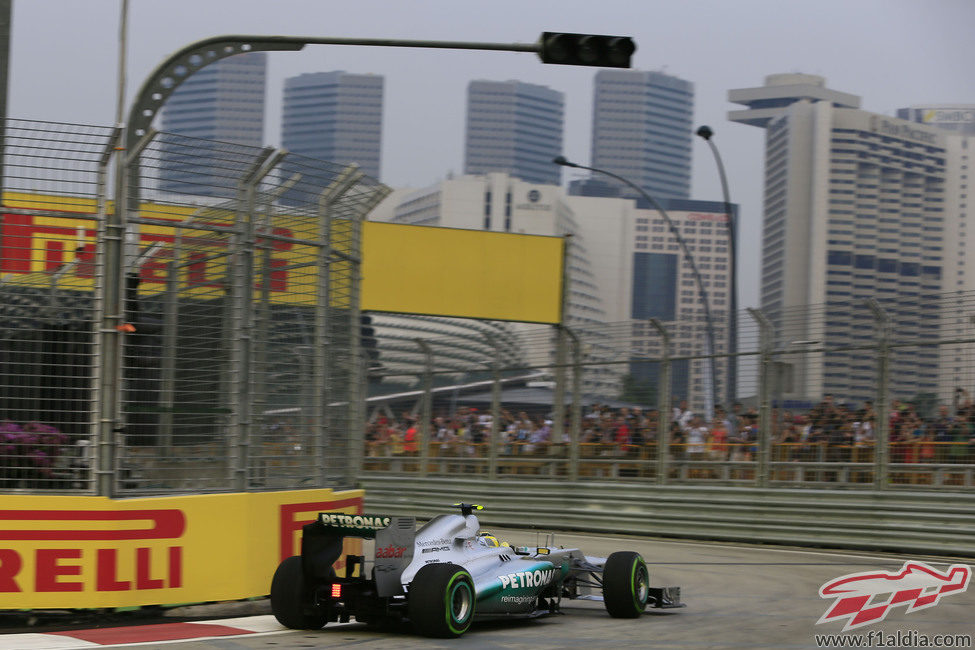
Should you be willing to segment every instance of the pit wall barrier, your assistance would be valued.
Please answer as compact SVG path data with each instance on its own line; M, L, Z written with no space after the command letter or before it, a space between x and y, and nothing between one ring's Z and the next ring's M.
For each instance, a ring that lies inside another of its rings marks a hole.
M243 599L268 595L273 572L282 559L300 553L300 529L322 511L362 514L363 490L335 491L326 489L258 493L237 493L112 500L104 497L5 495L0 513L0 609L99 608L160 605ZM345 553L358 551L351 539Z
M366 492L366 511L395 515L414 515L422 519L453 510L449 505L461 501L485 506L478 514L482 525L537 529L541 533L562 530L704 540L867 550L975 558L975 496L969 494L838 490L762 489L727 486L651 486L629 483L548 481L507 479L493 482L480 478L437 478L371 473L360 483Z

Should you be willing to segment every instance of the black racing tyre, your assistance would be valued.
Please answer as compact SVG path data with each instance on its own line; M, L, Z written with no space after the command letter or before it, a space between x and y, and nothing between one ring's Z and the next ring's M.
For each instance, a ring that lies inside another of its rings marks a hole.
M311 603L311 592L305 582L301 556L293 556L284 560L277 568L272 579L270 597L272 613L280 624L292 629L321 629L328 620L324 614L307 614L306 609Z
M611 616L617 618L635 618L641 615L647 604L649 593L649 573L646 565L640 554L630 551L619 551L611 554L606 561L603 573L603 595L605 608Z
M408 596L408 614L416 631L420 634L428 637L447 638L459 637L468 630L473 620L475 605L475 593L473 579L467 571L458 565L447 563L437 563L423 566L417 573L410 585Z

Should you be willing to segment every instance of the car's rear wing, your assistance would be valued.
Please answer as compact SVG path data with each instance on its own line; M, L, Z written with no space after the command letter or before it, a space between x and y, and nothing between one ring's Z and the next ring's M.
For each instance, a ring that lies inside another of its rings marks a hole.
M374 573L378 596L392 596L403 592L400 577L405 567L411 563L414 554L416 525L414 517L397 517L381 515L354 515L338 512L321 512L315 522L305 525L302 530L301 552L303 571L307 577L318 581L335 579L332 565L341 557L344 538L376 539ZM349 555L346 559L346 578L352 578L356 565L360 570L360 576L364 576L364 556Z

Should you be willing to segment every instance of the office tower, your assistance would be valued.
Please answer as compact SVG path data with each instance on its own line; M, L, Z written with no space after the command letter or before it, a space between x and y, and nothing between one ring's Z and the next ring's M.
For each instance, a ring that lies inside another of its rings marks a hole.
M556 185L560 184L561 168L552 163L553 158L562 154L564 102L563 94L546 87L517 81L494 81L476 80L469 83L464 168L466 174L484 174L492 172L502 172L527 182Z
M240 149L186 140L183 136L210 141L260 147L263 143L267 53L258 52L238 55L214 62L196 71L169 98L162 112L160 189L170 192L231 197L236 192L236 182L251 162Z
M661 337L650 321L655 318L667 331L670 338L670 355L677 358L671 362L671 395L677 399L687 399L693 411L705 414L714 403L722 403L726 394L727 359L716 359L717 394L714 394L710 363L705 358L691 359L686 357L707 355L709 347L708 326L697 279L674 233L662 214L642 198L638 200L584 196L569 196L568 201L585 239L595 282L599 288L608 323L627 323L630 335L617 340L626 345L620 351L631 359L628 369L631 378L654 385L659 393L659 363L634 359L660 359L665 354ZM675 199L665 199L660 202L680 236L694 256L694 264L707 294L715 352L722 355L727 351L730 286L727 277L730 259L725 208L722 202Z
M949 238L953 236L946 212L948 180L955 174L946 164L949 136L938 128L859 110L860 97L827 89L823 77L799 74L769 75L763 87L731 90L728 99L747 108L729 113L729 120L764 128L766 139L761 306L773 323L778 351L793 348L800 342L835 348L876 345L875 320L866 302L875 298L895 324L898 337L937 339L940 325L938 293L949 289L955 270L949 268ZM877 390L876 350L849 349L842 353L796 355L793 369L793 397L814 402L827 393L855 403L876 399ZM894 397L908 398L939 391L937 350L921 347L896 349L891 352L890 389Z
M379 179L381 165L381 145L384 81L382 76L334 71L302 74L285 80L282 125L282 146L290 152L343 165L354 163L367 175Z
M971 297L975 291L975 266L966 263L969 242L967 225L975 222L975 203L968 198L971 185L969 171L975 158L975 104L922 104L897 110L898 117L937 128L949 134L946 143L946 166L949 172L946 185L946 199L945 203L947 236L944 251L943 291L947 292L944 301L943 334L950 338L969 338L975 330L975 321L970 312ZM939 395L951 394L956 387L965 387L970 391L975 382L975 366L971 352L956 346L947 346L941 349L940 373L941 383Z
M665 198L689 198L691 169L694 91L693 83L659 72L605 69L596 73L594 86L591 166L615 173L631 181L659 200ZM621 186L622 196L637 197L632 189ZM616 181L600 178L614 186Z

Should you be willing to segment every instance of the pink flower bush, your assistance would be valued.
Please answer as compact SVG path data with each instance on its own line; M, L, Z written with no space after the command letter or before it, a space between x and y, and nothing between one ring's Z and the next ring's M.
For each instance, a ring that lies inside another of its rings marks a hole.
M60 454L62 445L68 443L68 437L52 426L37 422L30 422L22 426L9 421L0 422L0 470L21 469L34 470L39 477L50 477L55 460Z

